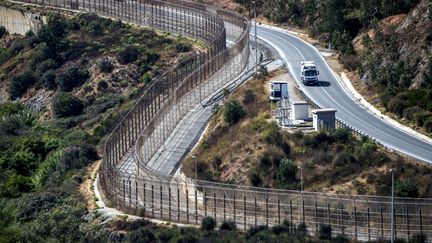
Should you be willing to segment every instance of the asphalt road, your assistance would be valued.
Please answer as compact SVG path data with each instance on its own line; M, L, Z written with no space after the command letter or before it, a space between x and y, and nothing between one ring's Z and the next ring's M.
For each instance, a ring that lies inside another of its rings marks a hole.
M396 127L366 110L359 104L351 98L340 84L332 71L315 47L286 32L265 26L258 26L258 36L274 47L279 53L281 57L286 63L290 71L303 91L319 105L324 108L333 108L337 109L336 116L342 121L372 137L382 144L390 148L432 164L432 144L419 138ZM319 78L320 84L316 86L306 86L301 83L300 76L300 62L307 60L315 61L320 73Z

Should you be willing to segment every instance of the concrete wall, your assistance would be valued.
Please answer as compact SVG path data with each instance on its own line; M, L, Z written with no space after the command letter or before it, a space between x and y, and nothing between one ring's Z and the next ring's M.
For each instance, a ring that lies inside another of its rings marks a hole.
M42 23L42 19L39 13L23 12L16 10L4 7L5 6L0 6L0 24L6 28L10 34L18 34L23 35L30 30L36 33L39 29Z

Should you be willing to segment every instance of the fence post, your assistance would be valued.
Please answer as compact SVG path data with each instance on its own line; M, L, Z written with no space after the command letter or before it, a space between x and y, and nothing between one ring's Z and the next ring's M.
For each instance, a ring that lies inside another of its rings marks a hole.
M380 203L380 215L381 231L381 237L383 240L384 236L384 232L383 219L383 210L382 203Z
M406 219L407 231L408 241L410 241L410 227L409 214L408 210L409 210L407 205L405 204Z
M340 210L340 217L341 215L340 219L341 221L340 220L341 224L340 222L342 233L342 235L345 235L344 228L343 212L343 206L341 201L339 198L339 202L340 208L339 206Z
M316 232L318 232L318 223L317 210L317 206L316 197L315 199L315 205L314 212L315 220Z
M293 220L293 210L292 205L292 201L291 199L289 203L290 207L290 222L291 220L290 227L290 232L292 235L293 231L293 223L294 225Z
M244 228L246 231L246 197L244 194Z
M169 208L169 219L171 222L171 212L172 214L171 209L172 211L171 204L171 186L169 186L168 189L169 190L168 194Z
M223 205L223 218L225 222L226 219L226 195L224 192Z
M370 221L370 209L368 206L367 211L367 219L368 235L368 241L371 241L371 236Z
M214 218L216 219L217 218L216 215L217 217L216 212L216 193L213 193L213 198L214 204L213 204Z
M257 220L257 199L255 194L254 201L254 210L255 222L255 226L256 228L258 223Z
M124 179L123 180L123 197L124 205L126 205L126 183Z
M233 214L234 224L236 221L236 196L234 193L233 198Z
M423 228L422 219L422 215L421 208L419 209L419 213L420 227L420 234L423 234Z
M358 236L357 229L357 224L356 211L357 213L356 208L356 206L354 206L354 226L355 234L355 238L356 240Z
M186 189L186 211L187 223L189 223L189 204L188 193L188 189Z
M266 206L266 224L268 228L269 223L268 208L268 195L266 195L266 202L265 200Z
M277 200L278 206L278 224L281 224L281 220L280 209L280 201L279 196Z
M144 217L146 213L146 185L144 182L143 189L143 201L144 213Z
M135 198L135 205L138 210L139 203L138 202L138 183L136 180L135 183L136 181L135 186L135 195L136 193Z
M162 185L160 185L160 217L162 220L163 216L163 198Z
M331 226L331 220L330 207L330 203L327 203L327 214L328 222L328 226Z
M205 191L204 193L204 208L205 216L207 216L207 196Z
M396 209L394 207L392 214L393 212L394 218L393 216L394 222L393 220L394 224L393 223L394 227L394 233L396 239L397 237L397 232L396 221L397 223L396 215L397 217L396 213Z
M178 222L180 222L180 190L181 189L177 188L177 214Z
M152 185L151 188L151 196L152 210L152 217L154 217L154 185Z
M197 191L195 187L195 223L198 224L198 216L197 201Z

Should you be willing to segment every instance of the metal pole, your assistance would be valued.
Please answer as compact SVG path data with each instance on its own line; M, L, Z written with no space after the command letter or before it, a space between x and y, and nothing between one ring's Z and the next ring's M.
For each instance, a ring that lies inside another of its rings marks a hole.
M305 222L304 213L304 205L303 192L304 188L303 181L303 163L300 163L302 164L298 167L300 167L301 175L301 206L302 220L303 224Z
M258 61L258 57L257 40L257 24L256 7L256 3L257 2L253 1L254 7L254 18L255 26L254 30L255 38L255 76L257 75Z
M389 171L391 172L392 180L392 187L391 208L391 243L394 243L394 170L392 169Z

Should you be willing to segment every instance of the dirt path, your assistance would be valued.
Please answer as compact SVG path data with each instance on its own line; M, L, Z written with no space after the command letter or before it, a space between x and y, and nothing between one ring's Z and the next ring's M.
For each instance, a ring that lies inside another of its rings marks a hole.
M93 184L102 161L103 160L97 160L87 168L84 177L85 175L85 180L80 184L79 189L86 201L87 209L90 211L96 208L94 191Z

